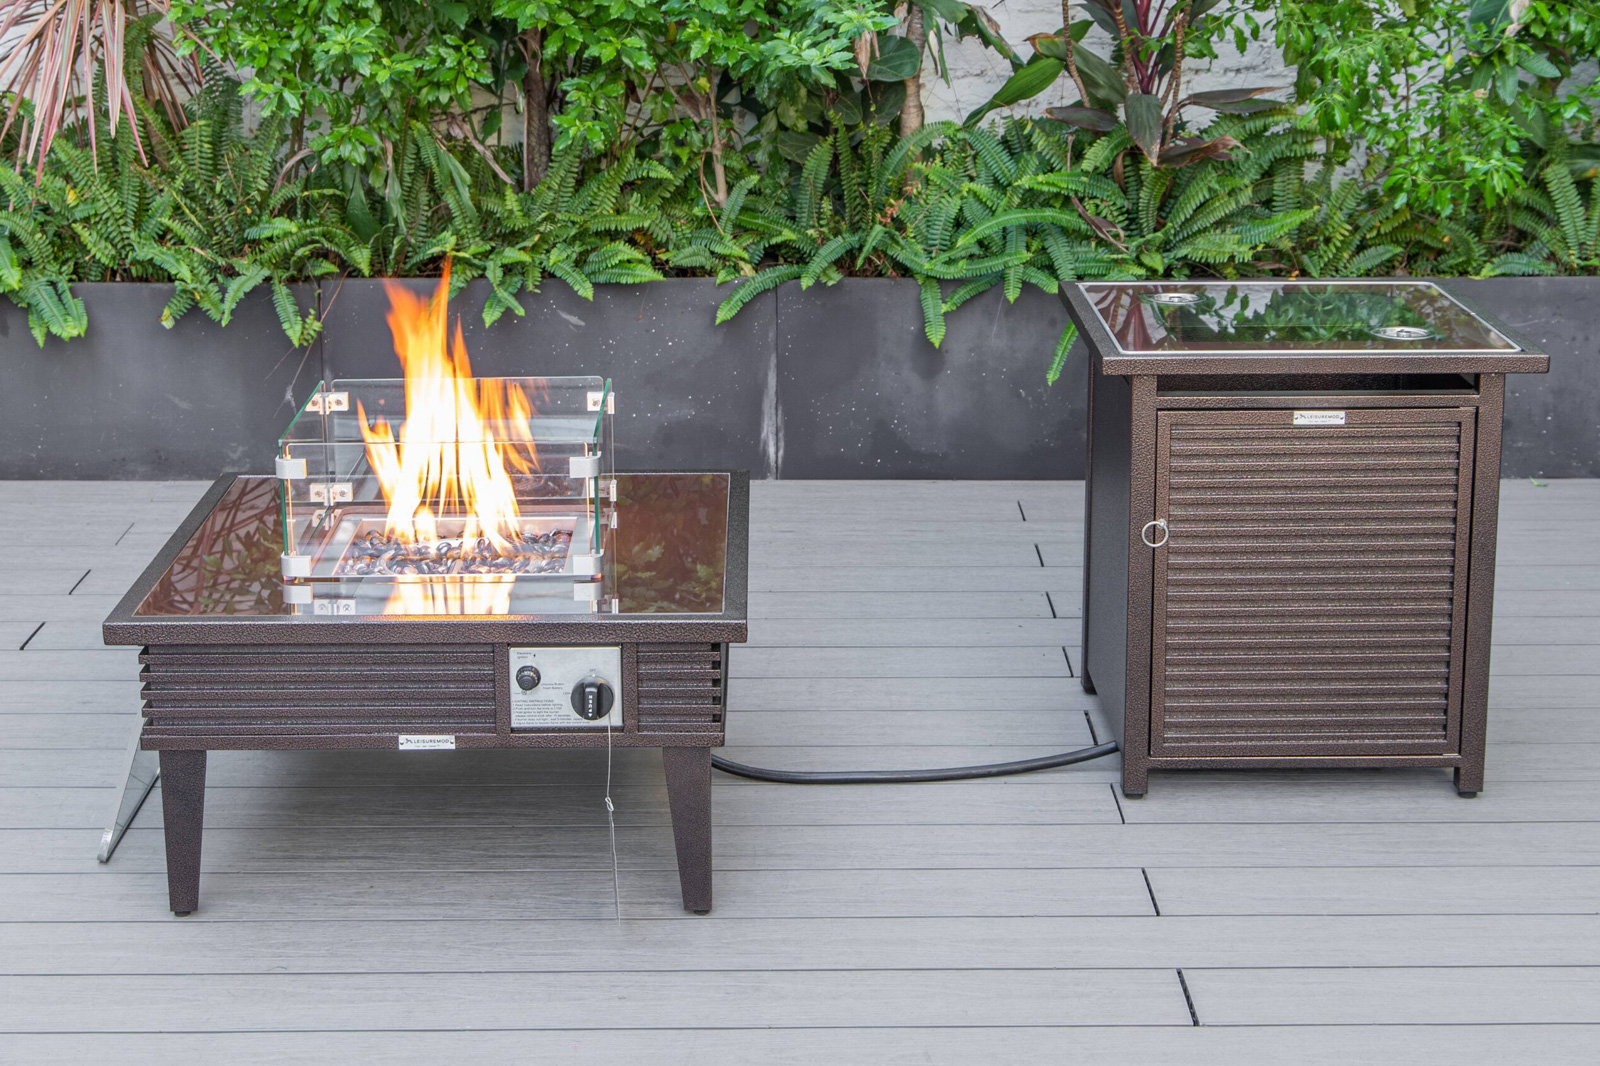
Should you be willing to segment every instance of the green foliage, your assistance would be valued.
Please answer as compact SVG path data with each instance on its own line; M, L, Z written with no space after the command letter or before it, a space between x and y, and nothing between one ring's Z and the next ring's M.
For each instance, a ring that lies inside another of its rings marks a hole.
M265 117L283 119L294 152L307 147L325 161L367 166L383 159L383 144L394 139L412 122L455 107L469 108L471 88L492 83L488 0L455 0L449 3L415 3L408 0L261 0L223 4L199 0L173 0L171 20L184 34L177 39L180 53L221 55L250 75L238 90L259 104Z
M586 299L592 299L595 285L645 282L662 277L645 251L624 239L636 232L670 240L662 204L678 192L684 181L656 163L628 158L581 181L580 159L574 152L558 155L545 179L533 193L519 193L495 179L481 159L458 160L423 127L417 125L396 164L393 193L363 207L369 216L383 218L370 239L376 271L388 275L430 274L439 271L446 256L453 260L452 286L456 290L481 276L492 288L482 315L488 325L508 311L522 317L520 293L537 291L545 277L556 277Z
M938 123L903 141L881 127L869 127L853 137L843 128L818 144L778 193L756 199L764 241L745 262L764 257L773 263L738 286L719 311L719 322L730 317L760 292L785 280L832 285L848 274L912 278L918 283L927 339L936 346L943 340L946 314L995 286L1013 303L1027 284L1052 294L1072 280L1288 272L1304 229L1316 220L1317 209L1301 205L1301 169L1315 152L1314 133L1282 110L1245 116L1220 116L1206 132L1249 147L1232 160L1213 159L1177 169L1160 167L1134 148L1126 131L1081 147L1070 144L1056 124L1016 120L997 131ZM1072 337L1064 335L1051 362L1055 374ZM1274 192L1293 189L1294 203L1275 207Z
M1262 32L1245 3L1082 0L1083 21L1031 37L1032 57L1018 56L981 8L958 0L912 0L928 36L925 50L896 33L896 6L884 0L664 0L651 6L612 0L474 0L425 6L388 0L268 0L259 4L174 3L179 42L201 42L250 74L242 84L215 63L177 115L130 90L138 138L112 137L104 75L89 106L61 130L36 177L0 169L0 292L27 310L35 338L81 336L88 323L74 281L140 280L172 283L164 324L196 309L225 324L251 292L264 289L293 343L310 343L321 324L295 302L291 284L347 276L437 276L449 259L453 287L486 282L485 322L525 313L524 298L553 278L591 299L597 286L700 274L729 285L718 323L780 284L832 285L848 275L912 280L929 343L942 344L948 316L991 289L1013 303L1028 285L1050 294L1076 279L1596 272L1600 267L1596 97L1583 62L1600 48L1600 0L1570 4L1493 0L1294 0L1280 5L1274 33L1300 66L1294 106L1257 87L1187 92L1185 66ZM1006 86L963 124L935 123L898 138L906 78L943 70L944 37L975 37L1011 64ZM542 180L526 171L500 126L507 101L546 106L557 147ZM1007 117L1004 111L1066 78L1082 98L1043 119ZM25 102L0 148L17 152L32 105ZM132 70L151 28L138 21L122 65ZM1073 336L1065 333L1048 360L1047 378L1058 376Z
M317 317L296 307L289 284L348 274L437 274L446 256L453 257L455 287L482 276L492 289L483 317L491 323L507 311L524 314L518 296L554 276L591 299L595 285L659 279L649 247L674 243L673 217L686 218L685 173L631 158L587 176L577 154L559 155L547 180L533 193L518 193L500 181L476 152L460 159L418 123L409 130L384 184L375 190L355 175L348 189L339 185L340 171L297 166L286 142L286 120L272 116L250 135L243 129L237 85L213 71L205 90L190 103L187 126L177 133L147 108L140 109L148 149L157 161L145 165L128 137L102 145L97 157L64 136L55 146L37 182L0 167L0 291L28 311L35 338L80 336L87 327L83 307L69 292L74 281L142 280L171 282L175 290L161 317L168 328L195 307L225 326L245 295L266 284L287 337L296 345L308 344L321 329Z
M1510 219L1523 236L1519 249L1497 256L1484 271L1488 274L1514 274L1593 273L1600 269L1600 195L1596 195L1593 180L1581 185L1574 179L1566 160L1558 154L1547 162L1536 183L1514 193Z
M28 311L35 338L80 336L86 326L81 303L71 299L66 285L76 280L172 281L175 290L161 317L168 328L195 306L224 326L245 294L267 281L279 292L285 331L296 344L308 343L320 326L314 317L301 315L288 299L287 282L324 276L364 257L361 248L331 216L328 193L284 172L282 122L268 119L252 136L243 134L238 97L227 80L218 75L189 103L186 128L176 133L139 100L139 113L147 151L156 162L146 166L128 137L107 143L102 127L97 154L66 136L56 143L36 183L1 169L0 256L14 264L21 280L0 276L0 290Z
M1592 73L1575 77L1600 46L1600 3L1590 0L1562 3L1526 0L1252 0L1258 10L1273 9L1275 34L1288 62L1297 65L1296 95L1327 140L1334 163L1365 155L1367 175L1399 207L1413 205L1438 217L1462 218L1502 208L1540 166L1540 158L1563 140L1592 141L1595 125L1594 104L1600 85ZM1600 158L1593 145L1569 155L1576 162Z
M1015 72L992 98L966 118L970 127L994 109L1035 97L1064 77L1079 93L1078 103L1046 112L1065 124L1103 134L1122 130L1151 164L1164 167L1183 167L1203 159L1225 157L1238 143L1220 132L1200 135L1190 124L1188 108L1199 107L1223 114L1247 115L1280 107L1277 101L1258 99L1276 87L1241 88L1184 95L1185 60L1216 58L1214 41L1230 30L1238 33L1238 49L1244 49L1243 28L1256 26L1241 12L1230 9L1227 18L1216 13L1220 0L1184 0L1170 4L1144 0L1084 0L1089 17L1050 33L1039 33L1029 38L1036 55ZM1104 58L1084 45L1085 38L1095 23L1111 37L1111 55Z

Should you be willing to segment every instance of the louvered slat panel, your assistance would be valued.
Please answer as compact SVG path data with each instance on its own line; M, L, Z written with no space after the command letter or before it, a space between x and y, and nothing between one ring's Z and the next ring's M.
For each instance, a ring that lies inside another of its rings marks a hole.
M722 729L724 645L716 644L645 644L638 647L636 693L640 734L698 732L718 732Z
M1332 753L1444 754L1456 750L1460 688L1457 648L1464 622L1465 559L1474 415L1467 409L1349 411L1346 426L1295 427L1289 411L1162 411L1158 418L1158 514L1168 518L1168 542L1154 553L1155 581L1151 755L1159 757L1238 757Z
M311 729L330 735L353 735L399 731L420 733L491 734L495 729L494 650L487 646L419 646L285 647L176 646L148 648L142 655L147 735L172 737L210 735L276 735Z

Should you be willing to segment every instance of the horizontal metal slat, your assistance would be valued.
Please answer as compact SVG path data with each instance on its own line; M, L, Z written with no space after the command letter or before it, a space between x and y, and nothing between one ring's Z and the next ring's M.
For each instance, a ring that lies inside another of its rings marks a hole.
M1248 723L1224 724L1220 723L1174 722L1168 736L1173 739L1197 740L1206 737L1225 738L1232 742L1246 737L1323 739L1335 737L1357 737L1372 739L1386 737L1427 738L1438 734L1445 721L1441 714L1428 719L1416 721L1377 719L1344 722L1333 720L1322 720L1312 723L1292 721L1283 722L1261 719Z
M164 721L152 721L143 735L152 740L203 737L305 736L309 733L338 736L367 736L395 732L396 723L378 719L363 721L308 719L290 724L265 722L244 724L233 721L222 723L175 724ZM451 734L457 736L490 736L496 731L492 719L487 722L480 721L420 720L404 723L404 731L425 734Z
M1331 642L1324 640L1273 639L1271 643L1262 643L1250 637L1217 638L1209 635L1173 641L1166 660L1169 669L1190 665L1201 667L1213 664L1220 668L1239 665L1284 666L1340 665L1346 668L1371 668L1378 664L1391 663L1406 667L1419 663L1438 661L1442 647L1448 649L1447 630L1443 638L1427 635L1404 637L1392 640L1374 639L1366 634L1356 638L1344 635Z
M449 663L492 668L494 658L493 649L486 646L420 645L324 648L305 646L278 646L254 648L241 648L233 646L165 646L144 648L139 661L152 665L208 667L266 665L285 666L342 667L414 662Z
M1358 565L1347 562L1343 565L1319 564L1315 570L1308 567L1295 571L1286 567L1274 571L1264 567L1260 571L1232 570L1224 574L1229 583L1257 581L1283 582L1286 577L1320 578L1325 580L1349 578L1378 579L1389 577L1414 581L1423 579L1440 581L1443 588L1454 579L1454 567L1428 567L1409 565L1386 568L1379 563ZM1201 567L1192 567L1190 573L1169 574L1169 580L1198 584L1218 581L1218 575Z
M496 698L493 647L442 645L304 647L171 646L145 649L141 676L150 731L165 735L283 735L316 731L347 735L394 731L473 733L494 731Z
M1386 616L1416 619L1431 619L1448 623L1451 618L1452 603L1448 597L1440 596L1430 601L1423 599L1359 602L1338 601L1286 606L1280 602L1258 603L1218 602L1186 602L1176 606L1168 605L1168 626L1192 621L1213 624L1226 624L1236 620L1291 625L1310 619L1370 618L1373 608L1380 608Z
M1174 441L1214 439L1341 439L1370 437L1459 436L1459 424L1455 421L1417 421L1413 422L1360 425L1291 427L1287 426L1175 423L1169 428Z
M1454 518L1393 520L1378 518L1367 521L1352 520L1332 521L1317 515L1284 515L1271 523L1250 524L1237 521L1183 517L1181 521L1169 509L1168 520L1174 530L1181 529L1186 538L1213 538L1252 540L1265 536L1284 538L1318 537L1331 538L1339 537L1362 538L1373 536L1400 539L1406 535L1454 536L1456 525Z
M637 700L640 733L697 732L719 732L722 720L722 647L714 644L689 644L685 645L641 645L637 653Z

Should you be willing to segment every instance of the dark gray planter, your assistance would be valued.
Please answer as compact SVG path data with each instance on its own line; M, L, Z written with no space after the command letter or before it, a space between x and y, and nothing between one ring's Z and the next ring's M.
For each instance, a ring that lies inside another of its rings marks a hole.
M637 469L742 468L759 477L1078 478L1082 476L1084 355L1077 345L1059 385L1045 386L1044 371L1066 317L1058 299L1030 289L1012 306L993 290L951 315L942 349L927 344L914 283L862 278L803 291L793 282L753 301L731 324L714 325L715 308L730 291L698 278L601 289L591 304L555 281L522 301L529 314L482 327L482 285L471 285L457 301L475 370L482 374L609 374L616 384L620 463ZM321 294L325 332L308 353L290 349L264 291L246 300L226 330L194 311L169 332L158 324L168 285L78 285L91 319L86 339L35 347L22 311L0 300L0 478L209 478L226 471L265 471L292 408L322 376L396 376L381 283L353 280L297 289L306 307ZM1507 476L1600 477L1600 367L1592 338L1600 335L1600 278L1510 278L1448 284L1547 348L1553 358L1549 375L1514 375L1508 389L1503 470Z
M1007 305L999 289L990 290L947 317L947 334L937 350L926 339L917 283L908 280L858 279L803 291L797 282L780 287L777 298L781 476L800 478L1082 478L1085 421L1083 408L1084 350L1076 344L1059 385L1049 388L1044 374L1067 317L1057 298L1029 287L1014 305Z
M1447 286L1524 335L1529 343L1550 353L1550 372L1544 375L1514 375L1508 378L1501 468L1507 476L1600 477L1600 277L1568 278L1510 278L1450 281Z
M221 473L269 468L278 435L320 376L319 353L296 350L285 338L266 290L259 290L243 300L225 329L194 309L169 330L160 325L159 314L173 292L167 284L109 283L74 286L86 306L89 324L86 336L69 342L48 338L42 351L28 332L26 314L8 301L0 301L0 478L164 479L213 477ZM295 286L302 307L313 306L315 285Z

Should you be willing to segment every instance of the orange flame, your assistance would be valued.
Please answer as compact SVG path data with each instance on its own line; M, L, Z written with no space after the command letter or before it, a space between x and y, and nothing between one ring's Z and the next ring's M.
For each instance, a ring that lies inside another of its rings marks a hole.
M510 613L515 575L494 574L477 576L404 576L396 579L396 584L384 606L384 613L390 615L502 615Z
M448 536L470 543L484 537L501 553L515 550L520 515L512 475L537 473L539 461L530 426L535 408L523 389L514 383L473 378L459 319L453 332L449 330L447 302L450 270L448 261L437 289L426 301L393 282L384 283L392 305L387 319L404 372L406 417L396 430L380 415L370 423L363 405L358 401L359 422L369 461L386 503L385 533L407 544L431 544L441 539L441 519L448 523ZM491 574L474 576L416 576L399 578L384 611L391 614L507 614L514 580L511 575Z
M359 420L368 458L387 504L386 533L408 544L437 541L440 517L463 521L461 536L470 540L485 536L501 552L510 550L519 528L519 511L511 472L528 473L538 470L538 458L530 427L534 405L516 383L473 379L459 320L449 334L447 300L450 270L448 262L439 286L426 301L393 282L384 283L392 306L387 318L405 377L406 418L396 431L380 416L369 425L366 411L358 401Z

